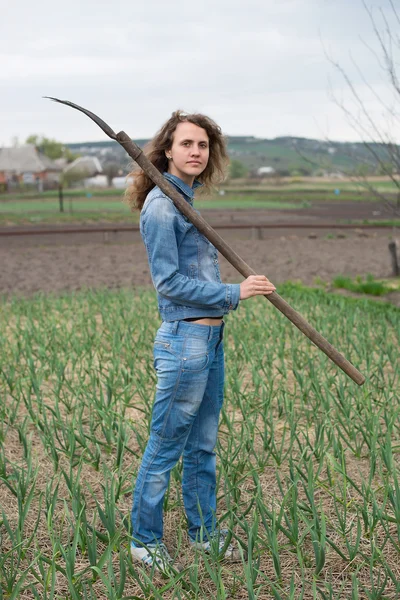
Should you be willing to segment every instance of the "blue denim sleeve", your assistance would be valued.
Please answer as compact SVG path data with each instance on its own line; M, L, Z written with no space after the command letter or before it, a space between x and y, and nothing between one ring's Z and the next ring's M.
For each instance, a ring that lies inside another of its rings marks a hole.
M179 252L177 238L187 225L171 201L166 196L158 196L150 200L141 217L141 229L147 252L153 284L159 294L181 305L214 307L227 312L238 307L240 296L240 284L226 284L192 279L179 273Z

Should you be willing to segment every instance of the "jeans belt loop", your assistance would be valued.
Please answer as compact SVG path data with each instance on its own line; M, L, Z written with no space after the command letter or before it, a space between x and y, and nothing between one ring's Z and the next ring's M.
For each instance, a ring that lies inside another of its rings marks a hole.
M174 321L173 320L173 325L171 333L175 335L177 334L178 328L180 321L178 320Z

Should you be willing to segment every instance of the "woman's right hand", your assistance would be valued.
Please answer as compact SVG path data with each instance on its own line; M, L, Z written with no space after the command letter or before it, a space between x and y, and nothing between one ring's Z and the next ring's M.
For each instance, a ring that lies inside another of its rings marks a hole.
M240 284L240 301L254 296L261 295L268 295L274 292L276 288L265 276L259 275L251 275L245 280Z

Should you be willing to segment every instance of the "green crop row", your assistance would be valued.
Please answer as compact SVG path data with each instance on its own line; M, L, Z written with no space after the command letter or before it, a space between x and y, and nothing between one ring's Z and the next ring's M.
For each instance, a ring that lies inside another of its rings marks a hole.
M131 491L146 442L155 384L151 343L159 323L155 294L147 291L90 291L56 297L4 300L0 307L0 598L81 599L223 599L394 598L400 597L398 570L400 551L400 411L399 310L385 304L342 297L287 284L277 290L367 376L365 386L357 387L265 299L249 300L226 320L226 390L218 444L218 514L221 524L232 532L233 540L249 555L236 565L220 562L216 556L193 551L188 545L180 488L182 465L176 465L165 501L165 537L172 554L178 554L186 569L164 580L132 564L129 553Z
M333 288L345 289L354 292L368 294L374 296L381 296L391 291L391 287L387 283L383 281L376 280L372 274L368 274L365 279L358 275L354 280L350 277L342 275L339 275L334 278L332 284Z

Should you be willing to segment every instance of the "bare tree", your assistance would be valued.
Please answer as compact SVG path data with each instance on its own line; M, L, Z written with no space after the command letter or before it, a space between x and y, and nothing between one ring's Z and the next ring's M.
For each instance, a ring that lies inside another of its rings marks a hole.
M367 47L377 61L393 94L391 100L381 97L368 81L365 75L354 61L353 62L362 81L379 105L384 115L386 125L379 124L369 110L365 99L357 89L350 75L341 65L325 52L330 62L343 79L354 103L352 108L343 100L339 99L332 92L332 97L337 106L342 110L353 129L362 140L369 156L366 160L366 165L369 169L374 168L379 174L386 175L393 183L395 192L383 192L364 176L360 176L363 185L381 201L388 210L394 215L400 215L400 147L394 138L394 132L400 125L400 84L399 80L400 36L400 13L393 0L389 0L390 7L387 15L383 9L379 7L379 18L376 17L372 9L362 0L363 6L369 17L374 32L378 50Z

